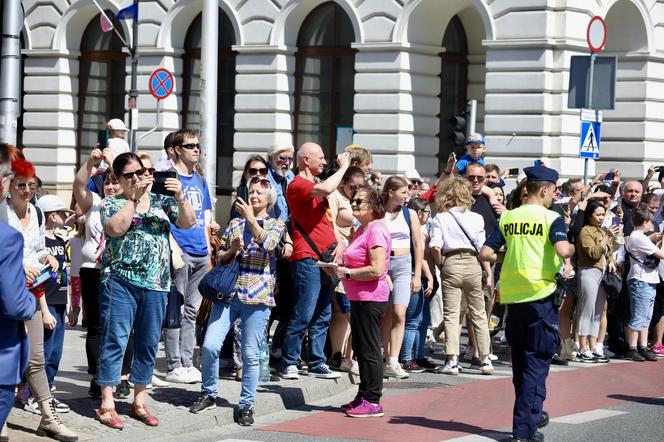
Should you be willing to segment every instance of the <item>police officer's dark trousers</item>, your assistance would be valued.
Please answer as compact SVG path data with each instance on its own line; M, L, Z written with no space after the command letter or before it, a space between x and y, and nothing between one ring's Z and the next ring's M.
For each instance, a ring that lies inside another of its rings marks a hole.
M534 435L541 417L543 405L546 395L546 379L548 374L552 356L557 352L559 341L559 326L556 312L549 297L543 300L524 303L509 304L506 326L506 337L511 349L513 377L513 381L515 392L515 401L513 413L513 437L524 438L530 438Z

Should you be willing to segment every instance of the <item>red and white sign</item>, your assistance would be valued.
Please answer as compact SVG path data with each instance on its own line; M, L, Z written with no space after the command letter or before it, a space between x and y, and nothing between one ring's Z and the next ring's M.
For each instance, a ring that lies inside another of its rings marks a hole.
M598 16L594 16L590 21L587 30L587 36L586 34L588 45L592 52L600 52L604 48L606 41L606 25L603 19Z

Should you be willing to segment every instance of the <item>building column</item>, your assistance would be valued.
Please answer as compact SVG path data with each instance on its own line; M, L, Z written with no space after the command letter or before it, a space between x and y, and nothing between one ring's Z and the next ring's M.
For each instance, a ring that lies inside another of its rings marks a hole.
M295 89L294 76L295 65L294 48L281 46L253 45L251 46L234 46L233 50L238 52L236 63L235 127L233 165L233 179L234 187L238 184L244 165L248 157L254 154L266 155L268 148L274 143L292 146L293 116L294 103L293 94Z
M438 54L442 52L442 47L386 43L352 44L358 51L355 56L355 89L354 142L363 146L372 152L374 160L374 168L389 174L402 174L409 169L416 168L422 176L434 176L438 168L438 162L432 160L438 152L439 112L440 74L441 62Z

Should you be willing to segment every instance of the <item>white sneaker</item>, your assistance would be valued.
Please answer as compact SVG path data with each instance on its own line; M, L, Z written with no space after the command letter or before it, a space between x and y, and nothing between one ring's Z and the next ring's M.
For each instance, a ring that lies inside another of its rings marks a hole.
M192 383L198 383L202 382L202 374L197 368L193 366L185 367L185 369L192 380L191 384Z
M36 401L34 397L30 397L24 405L23 408L24 410L34 414L41 415L41 410L40 410L38 402Z
M575 361L578 353L574 349L574 343L571 338L566 338L562 343L561 351L559 355L561 359L571 361Z
M359 366L357 362L351 358L346 358L345 356L342 360L341 364L340 369L345 372L350 372L351 374L359 376Z
M193 377L190 375L185 367L179 367L169 372L168 372L165 378L167 382L173 383L177 383L186 384L196 383L196 380L192 379Z
M499 358L494 354L489 354L488 357L490 361L497 361Z
M483 375L490 375L494 372L494 368L489 357L487 357L482 363L480 368Z
M299 379L299 371L297 366L295 365L288 365L290 366L283 367L279 374L283 379L288 379L295 380Z
M458 375L460 371L457 363L453 363L447 362L445 365L434 370L437 373L445 374L450 375Z
M399 379L405 379L409 377L409 374L405 371L402 368L399 364L395 365L385 364L384 368L384 372L383 376L388 378L393 377Z
M155 387L167 387L171 384L170 383L162 380L155 375L153 375L151 381L151 385Z

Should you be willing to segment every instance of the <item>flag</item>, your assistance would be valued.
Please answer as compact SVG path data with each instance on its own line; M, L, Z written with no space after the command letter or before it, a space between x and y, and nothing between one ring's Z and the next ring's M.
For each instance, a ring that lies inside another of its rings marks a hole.
M123 19L133 19L134 17L138 18L138 3L131 3L133 4L129 6L120 10L118 13L116 17L118 20Z
M100 12L100 22L101 28L103 33L113 30L113 26L112 22L101 7L96 0L92 0L93 2L99 10Z

